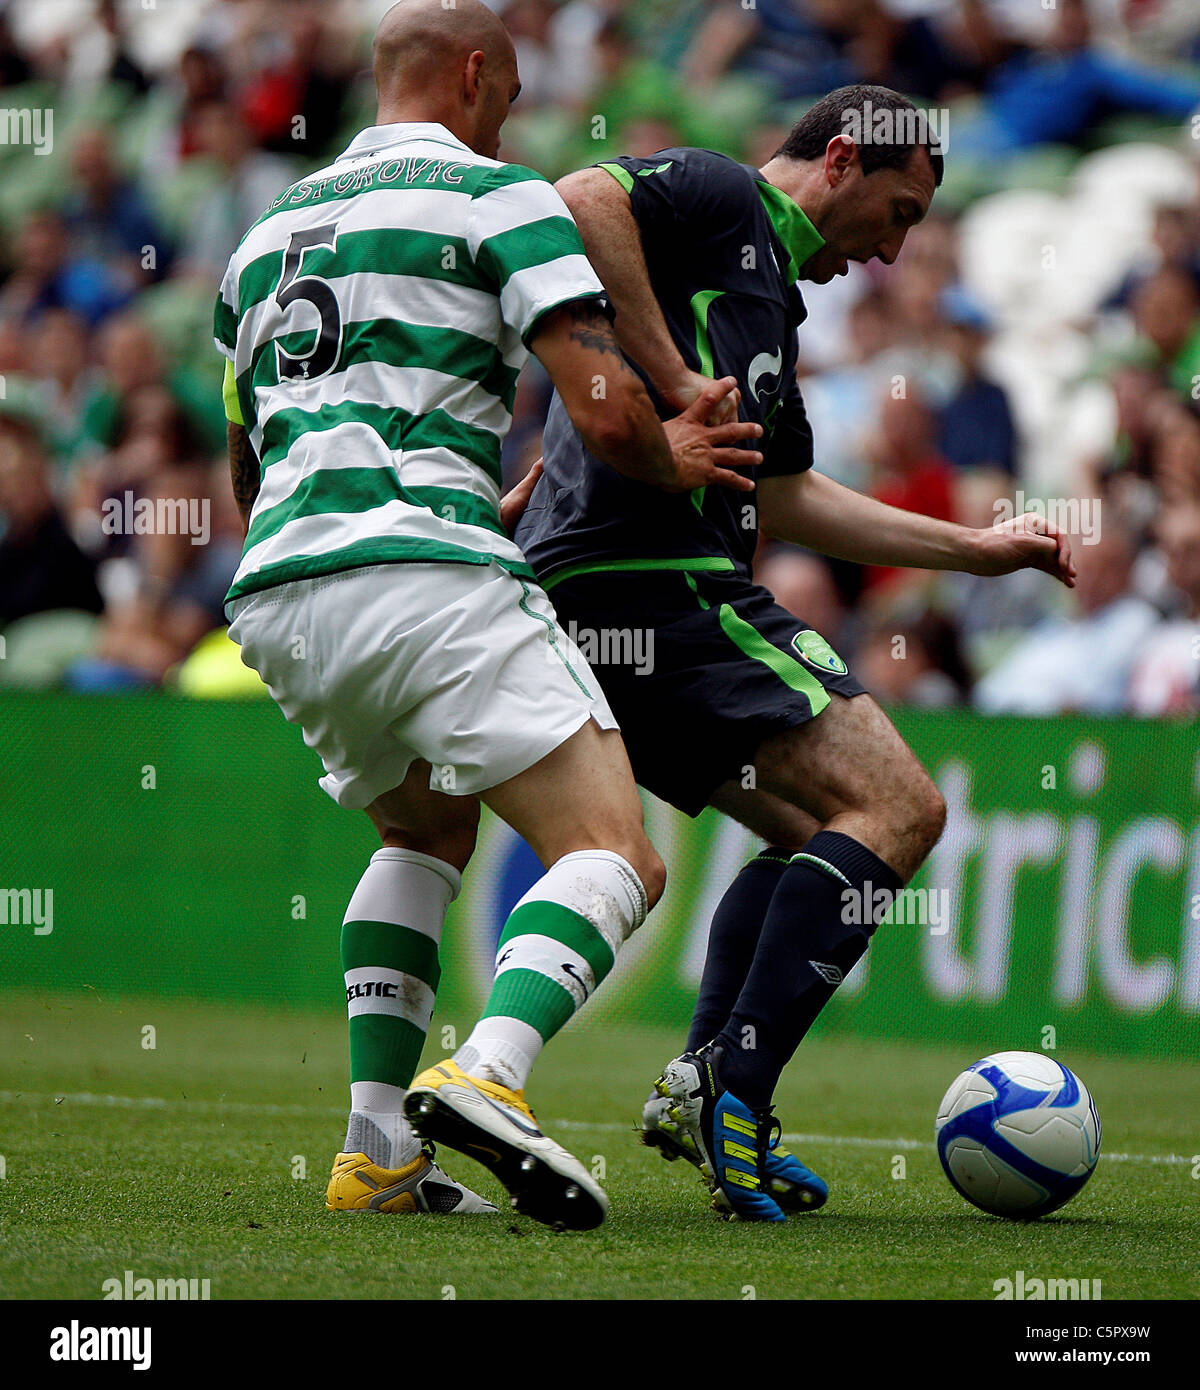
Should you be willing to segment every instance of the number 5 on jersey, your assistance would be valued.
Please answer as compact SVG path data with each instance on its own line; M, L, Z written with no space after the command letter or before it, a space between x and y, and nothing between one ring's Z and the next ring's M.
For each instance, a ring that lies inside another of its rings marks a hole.
M272 298L284 314L294 303L303 302L311 304L320 315L320 326L313 349L308 355L297 356L285 350L281 342L275 343L277 370L280 380L311 380L327 374L337 366L342 347L342 326L340 310L334 291L325 279L312 275L299 277L305 252L318 248L335 249L337 223L291 233L284 257L281 278Z

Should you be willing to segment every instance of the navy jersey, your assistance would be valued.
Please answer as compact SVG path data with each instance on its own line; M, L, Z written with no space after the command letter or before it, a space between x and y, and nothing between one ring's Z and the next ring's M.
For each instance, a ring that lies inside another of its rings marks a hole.
M801 472L812 466L812 435L796 379L797 329L807 313L795 283L800 266L824 243L799 206L754 170L718 153L696 149L669 149L649 158L623 158L602 166L628 190L653 288L674 341L689 368L712 377L735 376L742 391L740 418L762 424L765 435L751 445L762 452L765 462L745 474L756 478ZM671 567L749 572L758 537L755 495L717 486L675 495L625 477L587 451L556 393L544 433L544 471L517 532L517 542L545 584L585 570ZM661 418L677 415L645 382Z

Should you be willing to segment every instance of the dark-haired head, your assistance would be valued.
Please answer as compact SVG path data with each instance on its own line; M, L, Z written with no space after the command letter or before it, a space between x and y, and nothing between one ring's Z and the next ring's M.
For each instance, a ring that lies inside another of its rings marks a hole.
M775 156L806 162L823 157L830 141L839 136L855 137L855 132L871 132L870 138L856 140L863 172L867 176L879 169L905 169L918 148L925 148L933 170L935 187L941 185L944 172L943 153L928 117L903 95L889 88L867 84L854 84L836 90L819 99L795 124ZM918 137L912 141L879 139L874 137L874 128L881 123L902 134L913 133Z
M823 97L799 119L763 174L797 202L826 242L801 268L801 277L821 284L847 271L850 260L865 263L876 258L890 265L897 257L909 229L925 216L945 169L934 116L918 109L904 95L883 87L861 84L838 89Z

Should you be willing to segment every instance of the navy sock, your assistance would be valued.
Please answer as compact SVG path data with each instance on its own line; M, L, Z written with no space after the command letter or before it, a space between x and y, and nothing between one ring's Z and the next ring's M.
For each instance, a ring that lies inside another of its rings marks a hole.
M710 929L703 975L687 1042L687 1050L691 1052L713 1040L729 1018L746 980L773 895L792 855L790 850L771 847L762 852L743 867L723 896L714 913Z
M874 926L885 909L876 907L880 888L890 897L903 886L898 875L863 844L839 832L822 830L794 857L776 887L744 987L718 1039L724 1048L720 1071L723 1086L754 1109L769 1104L782 1070L839 984L866 951ZM856 911L847 913L843 896L850 889L859 895Z

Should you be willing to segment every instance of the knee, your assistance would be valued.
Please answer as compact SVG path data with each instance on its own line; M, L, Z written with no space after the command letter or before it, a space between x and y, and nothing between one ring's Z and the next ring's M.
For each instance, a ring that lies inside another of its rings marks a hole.
M663 861L647 839L639 854L630 861L641 882L647 898L647 910L653 909L660 900L665 890L667 874Z
M474 852L479 824L478 808L474 808L474 814L458 818L454 822L436 826L424 827L419 831L394 827L380 828L383 846L406 849L431 856L451 865L460 872L464 871Z
M947 810L944 798L932 780L925 778L919 790L919 795L913 799L913 833L920 861L924 860L936 845L944 829Z

